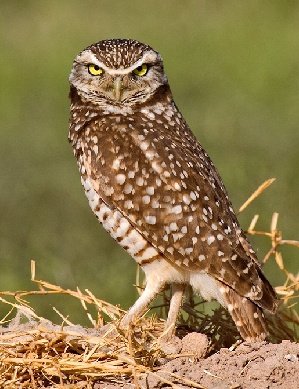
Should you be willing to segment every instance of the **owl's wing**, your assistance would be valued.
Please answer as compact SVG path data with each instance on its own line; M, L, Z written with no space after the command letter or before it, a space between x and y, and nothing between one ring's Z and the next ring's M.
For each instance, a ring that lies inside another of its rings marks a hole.
M108 204L118 209L147 240L166 257L177 265L186 269L204 271L234 289L241 295L254 300L262 300L258 304L273 311L273 304L261 299L273 290L262 274L255 255L239 226L221 179L214 165L186 126L183 140L175 133L172 138L162 133L156 138L157 132L140 131L141 124L136 122L128 127L119 126L102 133L98 143L105 152L98 154L92 152L90 157L94 179L100 183L99 191ZM114 136L109 132L113 130Z

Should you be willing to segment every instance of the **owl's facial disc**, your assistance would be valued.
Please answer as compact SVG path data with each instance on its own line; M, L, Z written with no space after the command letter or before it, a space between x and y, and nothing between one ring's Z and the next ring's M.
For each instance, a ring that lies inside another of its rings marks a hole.
M116 105L129 105L133 104L137 101L145 101L152 96L156 89L161 85L167 83L167 79L163 71L163 66L161 57L154 51L147 51L137 60L129 64L106 64L99 54L94 52L87 48L77 56L70 78L71 85L75 86L79 94L85 98L94 102L98 101L101 106L105 100L105 105L109 104Z

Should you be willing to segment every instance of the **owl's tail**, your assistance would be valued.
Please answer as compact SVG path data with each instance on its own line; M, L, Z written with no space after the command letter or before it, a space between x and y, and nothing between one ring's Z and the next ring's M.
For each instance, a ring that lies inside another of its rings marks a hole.
M247 341L254 342L261 341L265 339L268 334L268 328L267 330L266 320L262 309L253 302L247 298L239 295L234 290L218 281L221 285L221 292L225 301L226 301L228 309L242 338Z

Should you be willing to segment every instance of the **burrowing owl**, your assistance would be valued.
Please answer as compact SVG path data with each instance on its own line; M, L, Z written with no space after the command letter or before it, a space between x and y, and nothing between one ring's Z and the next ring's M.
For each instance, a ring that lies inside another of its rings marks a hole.
M70 77L70 92L71 106L69 138L76 156L85 192L94 213L107 231L140 265L146 276L146 288L121 322L124 329L132 320L143 313L154 298L169 283L172 288L172 295L166 327L172 335L181 304L185 285L190 284L195 292L207 300L216 299L229 310L242 337L251 341L264 339L267 331L262 308L275 313L277 305L276 295L260 268L254 251L240 227L223 183L214 165L189 128L174 102L164 69L161 55L150 47L135 40L114 39L101 41L86 48L75 59Z

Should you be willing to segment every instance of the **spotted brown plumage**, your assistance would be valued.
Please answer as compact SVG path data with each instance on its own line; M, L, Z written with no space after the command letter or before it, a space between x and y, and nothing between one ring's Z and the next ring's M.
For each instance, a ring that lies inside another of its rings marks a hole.
M80 171L82 183L90 205L97 218L111 235L136 261L146 273L146 289L123 319L121 325L125 327L145 310L158 292L164 289L166 284L171 284L173 293L166 328L170 327L169 334L173 333L182 298L185 285L190 284L194 290L208 300L215 298L229 310L243 338L249 340L262 340L268 334L262 309L275 313L278 298L261 270L256 255L240 227L223 183L214 165L194 136L174 103L160 55L148 46L133 40L118 39L102 41L88 47L76 57L70 77L71 109L69 139L73 147Z

